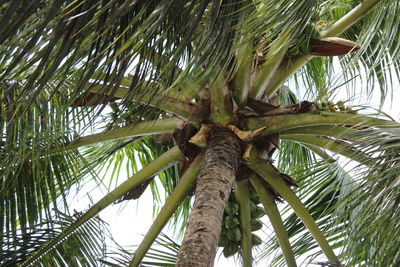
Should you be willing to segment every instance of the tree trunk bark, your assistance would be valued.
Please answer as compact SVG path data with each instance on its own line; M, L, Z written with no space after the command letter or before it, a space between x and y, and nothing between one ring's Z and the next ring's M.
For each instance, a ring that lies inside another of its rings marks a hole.
M176 266L183 266L187 267L200 266L213 266L220 234L225 204L228 200L237 172L241 155L240 140L230 129L218 127L214 127L211 134L211 139L202 163L202 167L197 180L194 205L188 220L188 224L178 257Z

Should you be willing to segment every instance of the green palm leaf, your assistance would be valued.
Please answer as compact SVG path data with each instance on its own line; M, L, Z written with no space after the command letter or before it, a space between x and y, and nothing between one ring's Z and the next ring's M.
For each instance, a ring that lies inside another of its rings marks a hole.
M164 233L161 233L155 241L147 254L142 262L142 266L174 266L176 261L177 256L179 251L180 245L174 241ZM100 261L107 266L128 266L131 259L132 253L128 250L118 246L118 250L115 251L108 254L109 259Z
M90 221L72 234L67 239L55 246L38 260L34 263L41 266L52 265L56 263L62 265L66 263L71 266L97 266L96 262L105 257L105 248L104 241L107 237L107 224L96 216ZM15 266L23 262L25 259L30 257L32 252L52 238L60 233L71 224L78 215L71 215L59 213L57 219L52 221L44 221L37 225L34 225L32 228L25 230L25 233L20 233L16 236L8 236L6 232L2 236L1 264L4 266Z

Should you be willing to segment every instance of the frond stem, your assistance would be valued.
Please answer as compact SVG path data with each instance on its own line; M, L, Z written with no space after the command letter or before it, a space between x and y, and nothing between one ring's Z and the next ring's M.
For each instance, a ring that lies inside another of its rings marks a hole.
M250 203L249 190L249 184L247 179L235 182L235 198L239 205L239 211L240 227L242 235L241 242L243 265L245 267L251 267L253 262L252 253L251 223Z
M356 23L366 15L380 0L365 0L335 23L328 29L322 33L320 37L337 36ZM296 71L310 60L312 59L312 56L301 55L297 55L292 57L288 61L288 63L281 67L275 72L273 81L269 84L266 90L266 94L270 96L278 90L285 81Z
M361 19L378 3L382 0L364 0L356 7L354 8L344 16L336 22L333 24L326 30L321 33L321 37L323 37L338 36L360 20Z
M68 150L75 149L79 147L90 145L106 141L138 136L153 135L168 133L172 133L176 128L179 124L183 122L180 118L167 118L166 119L162 119L151 121L142 122L134 125L129 125L124 127L120 127L107 131L87 136L79 137L71 142L67 145L61 148L57 149L53 152L58 152Z
M237 53L236 57L238 62L238 67L236 72L233 78L233 96L236 102L239 107L243 107L246 105L251 84L251 78L254 44L253 46L254 37L248 34L240 36L240 42L245 43L240 48ZM254 6L250 6L247 11L243 13L242 24L255 10ZM247 0L245 4L251 5L253 1Z
M288 129L281 132L281 134L289 134L310 135L334 136L333 137L348 139L351 138L351 134L353 134L357 132L357 128L346 127L338 125L317 125L319 126L314 126L300 127Z
M344 156L348 158L356 161L367 166L372 164L370 157L358 150L352 149L350 144L343 142L335 142L335 140L324 138L319 136L307 135L282 135L279 137L286 140L290 140L308 144L327 149L331 151Z
M329 261L335 264L340 264L339 260L333 251L331 247L320 229L306 208L295 194L279 175L275 172L273 168L263 160L259 159L257 153L253 152L250 159L249 164L248 162L249 167L255 171L267 182L286 200L303 222L309 230L327 257Z
M253 79L251 91L251 96L256 99L260 99L263 95L269 83L272 81L273 75L277 70L286 52L282 47L282 46L293 31L294 30L289 30L283 34L277 39L272 42L267 53L265 57L265 63L258 67L254 74L252 78Z
M252 53L253 51L252 40L251 38L245 46L240 50L237 56L237 60L239 61L239 65L237 71L234 76L233 81L233 95L236 102L239 107L242 107L246 105L250 88L250 82L252 62Z
M282 250L286 262L288 267L295 267L297 266L295 258L290 244L288 235L276 204L274 200L267 191L257 177L251 177L250 181L266 211L268 217L271 223L278 240L278 242Z
M230 92L225 79L223 72L221 71L215 80L212 84L210 89L211 97L211 112L210 117L211 121L217 124L224 126L228 125L233 119L233 104L231 98Z
M128 87L120 87L114 92L105 92L103 85L91 85L88 90L90 92L109 95L110 94L116 97L123 98L129 97L131 99L140 103L158 108L176 115L186 119L189 118L193 121L199 121L199 119L196 115L196 106L165 96L161 94L150 95L143 92L136 92L133 95L130 91Z
M162 230L175 211L183 201L194 184L198 173L199 173L202 159L204 155L200 153L193 161L182 177L171 195L162 208L139 246L136 250L133 258L129 266L138 266L149 249L154 241Z
M97 143L124 138L168 133L172 133L181 122L182 124L182 120L177 118L166 118L168 119L163 119L139 123L135 125L130 125L123 127L121 127L95 134L76 138L69 143L64 146L57 147L51 150L34 154L29 153L24 156L20 161L28 160L33 157L36 158L70 150L89 145L97 144Z
M335 163L337 160L332 157L321 148L310 144L302 143L301 143L303 146L309 149L316 154L326 161L328 163Z
M269 116L252 118L248 118L247 125L250 130L254 130L266 127L260 135L268 135L280 132L288 129L300 127L320 125L341 125L364 126L382 128L396 128L400 127L400 124L394 122L359 114L352 114L336 112L324 112L319 114L309 113L293 114L289 115Z

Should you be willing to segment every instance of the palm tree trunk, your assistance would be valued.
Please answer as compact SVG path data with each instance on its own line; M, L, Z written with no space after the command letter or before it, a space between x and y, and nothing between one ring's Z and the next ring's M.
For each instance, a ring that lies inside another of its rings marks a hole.
M238 169L241 153L240 142L238 138L231 130L219 127L215 127L212 131L209 145L202 163L202 167L197 180L194 205L189 218L188 224L178 257L176 266L213 266L220 234L223 215L225 205L228 200Z

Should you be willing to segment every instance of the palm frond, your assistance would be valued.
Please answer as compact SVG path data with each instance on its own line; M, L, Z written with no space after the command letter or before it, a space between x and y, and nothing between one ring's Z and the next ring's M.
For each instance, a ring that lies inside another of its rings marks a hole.
M279 152L277 162L278 167L282 172L290 174L290 166L304 166L306 169L308 164L312 164L315 160L315 157L313 153L310 153L310 150L298 143L287 140L281 140L279 148Z
M263 1L255 1L256 11L250 15L248 20L245 21L244 32L251 32L253 36L256 36L260 38L258 46L266 49L271 42L289 32L291 33L278 49L275 53L278 53L279 50L287 50L288 47L293 44L303 31L310 19L317 5L317 1L274 1L276 0L266 3Z
M105 142L100 146L96 146L86 149L86 160L91 163L98 173L104 172L104 177L108 177L110 183L118 184L121 171L126 171L128 177L139 170L141 166L145 166L159 157L163 153L167 151L173 147L173 143L171 139L163 142L157 142L158 138L153 136L148 136L139 138ZM181 171L177 164L159 173L156 178L150 182L150 189L152 193L154 201L153 210L153 214L157 214L166 200L170 197L180 180ZM178 208L173 217L174 219L171 225L182 224L182 228L177 231L179 232L183 229L190 209L190 198L188 196Z
M341 212L338 207L343 199L351 192L353 186L353 181L345 171L336 163L331 164L324 162L316 162L307 168L294 167L290 175L302 186L298 191L300 197L312 216L323 231L333 248L339 248L343 246L343 242L346 237L345 229L347 221L342 222L337 214ZM285 219L285 226L291 239L295 255L299 257L306 255L308 256L302 259L310 262L322 253L317 249L318 245L307 230L296 214L292 213ZM270 253L278 249L277 244L275 239L271 239L266 245L265 249ZM281 253L278 250L274 262L281 265L284 263Z
M165 234L161 233L157 238L142 262L140 266L174 266L176 261L177 256L179 251L180 245L174 241L169 237ZM108 259L100 261L107 266L128 266L132 256L132 252L128 250L121 247L118 247L115 252L108 253Z
M69 189L72 185L80 182L85 175L91 171L90 166L86 165L80 154L76 152L70 152L61 154L55 154L45 158L41 158L34 160L28 160L22 163L14 164L11 168L1 167L1 176L2 184L0 192L1 198L1 209L3 218L9 218L2 221L1 227L2 231L12 233L16 236L18 231L26 232L24 230L31 227L44 219L51 219L52 209L59 210L64 210L67 206L65 199ZM59 196L63 200L60 206L58 202ZM81 167L85 164L85 168Z
M128 177L134 174L144 166L145 166L156 159L174 146L172 140L160 143L157 142L157 137L153 136L143 136L141 137L133 137L123 138L119 140L110 140L97 145L85 147L81 149L84 154L86 161L90 163L95 168L97 173L101 173L105 171L104 175L110 178L110 182L119 177L123 166L125 166L124 171L126 171ZM172 179L167 173L167 177ZM113 182L118 183L118 179Z
M98 266L97 261L105 257L106 246L105 241L108 237L107 226L100 218L95 217L75 232L68 236L68 238L57 244L39 259L34 263L39 266L44 266L57 264L62 265L68 264L70 266ZM50 221L42 221L40 224L36 225L15 236L3 231L2 238L0 263L4 266L15 266L21 263L26 259L30 257L33 252L60 233L70 225L79 214L73 215L58 213L57 219Z
M269 164L262 164L264 161L256 157L257 156L256 151L252 153L252 157L249 162L248 165L262 177L275 190L287 201L290 206L300 218L307 227L310 232L324 253L328 260L330 264L335 265L340 264L340 260L338 258L321 230L318 226L315 220L305 206L301 201L285 182L282 178L279 172L278 172Z
M399 3L393 0L365 1L362 5L368 7L368 13L359 13L359 18L345 27L339 32L341 37L355 42L362 48L358 51L341 57L337 61L327 57L313 58L294 76L298 86L305 88L316 95L329 92L342 84L346 84L349 96L353 97L361 93L371 97L374 91L380 89L381 105L388 94L391 93L398 79L399 51L399 40L400 36L397 29L400 22L397 14L400 8ZM343 1L339 3L332 1L323 1L319 6L312 22L320 33L328 36L337 35L329 30L334 23L345 17L347 13L358 8L359 1Z
M326 235L333 247L342 251L341 256L344 261L351 265L358 264L379 264L383 262L390 265L398 261L398 251L394 248L399 245L397 239L391 237L399 232L398 225L392 222L397 221L398 192L398 142L399 138L395 131L364 129L349 134L357 147L362 149L372 159L368 167L355 165L350 165L350 173L344 170L339 163L317 162L305 168L302 166L292 167L291 175L301 186L298 193L308 209ZM317 245L295 214L288 216L285 223L294 246L294 253L298 256L309 254L308 260L312 261L320 252L316 251ZM272 239L267 243L265 256L278 248L276 239ZM283 264L282 254L277 254L276 263ZM386 257L381 257L381 253L385 253Z
M8 22L3 26L9 30L3 32L0 50L2 55L0 66L0 81L20 81L23 89L18 96L18 102L24 99L29 99L25 105L32 105L34 100L43 92L47 83L52 82L57 84L73 77L75 81L67 92L59 90L54 94L67 93L72 104L83 93L88 83L103 85L101 91L113 94L118 88L127 73L132 73L129 92L124 101L130 101L131 96L143 93L142 88L146 88L145 96L153 96L159 91L174 88L181 90L194 80L201 85L196 85L197 91L218 70L229 63L235 49L233 45L235 40L234 28L245 10L242 4L233 0L226 0L221 3L203 0L196 1L148 2L138 2L120 1L102 2L86 0L69 2L60 1L31 4L29 10L23 0L13 4L9 2L2 5L2 20ZM20 12L24 12L24 16L14 22L9 18L17 17Z
M69 109L70 101L65 93L57 94L57 90L66 88L72 80L68 80L55 86L52 82L47 84L42 93L38 95L33 104L23 111L19 105L27 105L30 99L17 99L24 92L20 82L8 82L0 83L0 128L0 156L1 160L0 167L1 186L0 190L3 214L11 219L2 222L1 229L13 229L14 234L19 226L22 231L29 225L31 226L43 218L50 219L51 209L60 209L56 202L58 195L64 199L71 185L78 183L84 176L92 171L108 154L100 155L95 161L91 161L87 150L83 154L75 149L80 146L98 142L115 133L143 126L146 133L146 127L143 123L119 129L117 126L123 123L127 123L128 117L123 121L113 122L111 116L106 116L105 121L97 122L92 119L96 116L93 112L81 108ZM115 130L100 134L86 135L91 130L97 133L98 129L88 129L88 126L95 127L100 124L102 128L108 126L107 120ZM157 126L148 121L147 127ZM168 144L164 150L172 146ZM141 121L147 118L142 116ZM170 129L175 128L173 123Z
M400 10L400 4L396 1L385 0L379 1L376 5L366 17L343 33L344 38L356 41L362 48L355 54L353 58L341 62L343 68L348 75L356 74L360 75L361 79L365 81L367 92L371 95L375 86L380 88L381 96L381 103L385 99L386 95L390 92L395 80L399 78L397 71L400 57L399 42L400 35L397 30L400 24L400 20L397 15ZM393 65L393 67L388 67L388 65Z
M278 152L276 165L281 172L291 174L290 166L305 166L305 168L309 164L311 164L315 161L315 157L313 153L310 153L310 150L305 148L300 144L286 140L280 140ZM283 86L279 92L279 104L283 105L297 104L299 101L295 93L287 86Z
M57 244L65 238L98 214L102 210L123 196L130 190L156 175L160 172L175 164L183 155L176 146L163 154L120 185L97 202L84 213L83 213L71 224L58 235L51 239L36 250L32 254L24 263L25 267L35 261L48 251L52 249L53 246Z
M372 135L367 132L362 138L364 144L368 144L369 150L376 155L376 164L372 167L360 173L356 180L357 184L356 188L349 196L347 200L348 208L343 216L348 216L349 220L349 227L346 233L349 236L345 243L346 246L344 254L350 264L356 264L362 262L369 264L394 264L400 260L400 255L395 247L399 246L399 240L392 237L399 232L399 226L395 223L399 218L398 206L399 204L399 152L399 136L391 134L383 133L379 135ZM386 257L381 256L384 250Z

